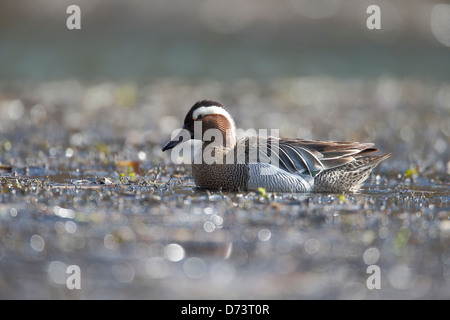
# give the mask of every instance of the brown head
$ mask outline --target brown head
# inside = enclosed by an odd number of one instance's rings
[[[198,102],[190,109],[185,118],[183,127],[181,128],[188,131],[190,135],[190,139],[196,139],[201,140],[207,143],[212,143],[211,138],[217,131],[222,135],[223,146],[227,146],[234,147],[236,143],[236,129],[234,120],[223,105],[215,101],[208,100],[204,100]],[[164,145],[161,151],[165,151],[171,149],[185,140],[182,138],[188,135],[180,133]]]

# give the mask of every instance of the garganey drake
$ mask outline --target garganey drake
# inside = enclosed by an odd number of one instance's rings
[[[256,190],[261,186],[270,192],[291,192],[295,193],[312,192],[354,192],[358,191],[373,169],[382,161],[388,158],[390,154],[380,156],[366,155],[379,150],[371,143],[320,141],[301,139],[289,139],[270,136],[249,136],[238,139],[234,120],[223,105],[215,101],[205,100],[198,102],[190,109],[185,118],[183,130],[163,146],[162,152],[173,148],[186,140],[193,139],[203,141],[201,150],[195,155],[191,170],[197,187],[213,190],[241,191]]]

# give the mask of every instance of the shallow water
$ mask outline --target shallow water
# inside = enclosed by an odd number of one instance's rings
[[[437,1],[412,0],[381,4],[381,30],[367,30],[367,2],[355,0],[329,2],[326,7],[314,1],[197,1],[126,1],[80,1],[82,30],[67,30],[67,7],[72,1],[1,1],[0,11],[0,298],[5,299],[216,299],[450,299],[450,77],[448,24],[450,7]],[[393,153],[375,169],[359,194],[273,194],[209,192],[195,189],[188,165],[175,165],[161,147],[181,124],[188,109],[200,99],[214,99],[226,105],[240,129],[279,129],[279,136],[326,140],[374,142],[382,154]],[[70,290],[67,285],[69,266],[79,266],[81,289]]]
[[[2,298],[51,299],[70,298],[95,299],[99,298],[202,299],[278,299],[317,298],[324,299],[449,298],[450,191],[448,177],[440,183],[403,176],[393,176],[378,170],[357,194],[274,194],[209,192],[196,189],[189,175],[189,167],[179,167],[175,178],[170,167],[165,167],[157,174],[129,175],[79,176],[75,179],[66,172],[31,179],[17,174],[1,174],[0,231],[2,239],[0,250]],[[78,265],[81,271],[81,290],[69,290],[66,286],[68,265]],[[381,289],[369,290],[366,284],[369,264],[379,266],[381,274]]]
[[[449,84],[391,77],[368,80],[325,77],[278,78],[266,83],[244,78],[234,84],[206,81],[193,82],[180,79],[160,79],[145,85],[116,83],[82,84],[75,80],[4,86],[0,92],[0,164],[0,298],[53,299],[141,298],[160,299],[295,299],[304,298],[339,299],[450,298],[450,207],[449,148],[450,126]],[[360,192],[355,194],[273,194],[212,192],[195,189],[189,165],[175,165],[161,147],[174,129],[180,126],[185,113],[196,100],[208,97],[227,103],[240,128],[279,128],[281,137],[294,137],[375,142],[381,153],[392,152],[392,156],[377,167]],[[81,289],[68,290],[66,270],[72,264],[80,268]],[[380,289],[368,289],[371,265],[379,266]]]

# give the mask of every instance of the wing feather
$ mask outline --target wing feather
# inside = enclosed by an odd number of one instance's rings
[[[253,140],[246,138],[246,146],[250,148],[253,147],[258,147],[258,161],[272,164],[274,159],[279,161],[279,167],[293,174],[308,174],[314,177],[322,171],[341,166],[353,161],[363,155],[377,151],[379,150],[373,147],[374,143],[345,142],[323,141],[300,139],[283,139],[272,137],[265,138],[261,137]]]

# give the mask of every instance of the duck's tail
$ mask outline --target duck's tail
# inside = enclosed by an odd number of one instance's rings
[[[357,192],[368,177],[373,169],[382,161],[390,157],[392,153],[380,156],[364,156],[358,157],[353,161],[338,167],[323,171],[315,178],[314,191],[319,192]]]

